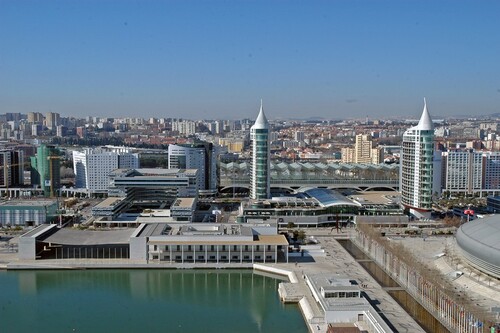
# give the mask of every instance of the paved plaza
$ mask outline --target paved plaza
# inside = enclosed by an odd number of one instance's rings
[[[489,311],[493,308],[500,308],[500,280],[488,276],[471,267],[460,259],[460,250],[458,247],[454,236],[407,237],[395,236],[397,237],[388,237],[393,241],[400,243],[411,250],[416,256],[423,259],[423,261],[431,267],[436,268],[444,275],[451,280],[456,287],[457,291],[464,294],[476,304],[487,311]],[[496,318],[500,319],[499,313]]]

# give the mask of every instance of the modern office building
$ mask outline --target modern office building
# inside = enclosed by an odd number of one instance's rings
[[[424,106],[422,114],[418,124],[404,132],[400,162],[401,169],[400,188],[402,194],[402,198],[401,202],[405,208],[409,209],[411,214],[417,217],[428,218],[432,209],[433,181],[433,164],[434,142],[434,128],[432,120],[427,109],[426,103],[424,98]]]
[[[5,188],[18,187],[24,185],[24,152],[21,150],[8,149],[4,149],[0,148],[0,187]]]
[[[198,169],[198,180],[197,182],[200,193],[217,193],[217,148],[211,143],[196,143],[198,144],[186,145],[176,145],[172,144],[168,146],[168,168],[173,169]]]
[[[132,204],[136,204],[142,207],[162,208],[169,207],[177,197],[197,197],[198,193],[197,179],[199,170],[195,169],[144,169],[118,169],[109,173],[108,181],[109,185],[109,196],[126,197],[126,200]]]
[[[55,146],[42,144],[37,148],[37,152],[35,156],[31,157],[31,185],[39,185],[43,190],[45,196],[55,196],[57,191],[61,186],[60,171],[60,152]]]
[[[254,124],[250,129],[251,141],[252,145],[251,152],[252,159],[250,179],[250,199],[265,199],[270,197],[270,140],[269,136],[270,132],[269,124],[263,110],[262,102],[261,100],[260,112]]]
[[[103,147],[99,148],[87,148],[83,151],[73,151],[73,160],[75,176],[75,184],[77,188],[84,188],[88,190],[90,194],[103,193],[107,193],[109,186],[109,176],[110,172],[116,169],[137,169],[139,166],[139,158],[138,154],[132,153],[128,148],[114,148]]]

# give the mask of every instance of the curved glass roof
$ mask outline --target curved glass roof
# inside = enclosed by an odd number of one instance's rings
[[[316,199],[322,207],[336,206],[339,205],[362,206],[358,203],[356,203],[348,199],[339,193],[328,189],[320,188],[311,188],[313,189],[308,189],[301,191],[306,197],[310,197]]]

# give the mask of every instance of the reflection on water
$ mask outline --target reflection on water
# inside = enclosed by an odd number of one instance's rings
[[[389,291],[389,293],[412,317],[416,319],[419,324],[424,327],[427,332],[444,333],[450,332],[435,318],[431,315],[417,302],[405,291]]]
[[[388,291],[392,298],[396,300],[411,317],[415,319],[422,328],[427,332],[445,333],[449,332],[446,328],[412,297],[405,291]],[[354,244],[349,240],[339,240],[339,243],[349,252],[351,256],[358,260],[361,266],[383,287],[399,287],[398,283],[395,281],[373,261],[369,261],[370,258]]]
[[[280,304],[277,292],[279,280],[254,274],[250,271],[197,270],[84,270],[80,271],[38,271],[0,272],[0,292],[3,300],[0,309],[1,327],[10,332],[20,331],[45,332],[88,332],[105,331],[136,332],[145,331],[154,332],[166,329],[170,332],[219,332],[224,331],[247,332],[307,332],[306,327],[297,306]]]

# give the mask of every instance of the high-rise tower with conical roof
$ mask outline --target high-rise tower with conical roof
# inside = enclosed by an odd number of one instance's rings
[[[270,197],[270,133],[269,124],[263,110],[262,101],[261,101],[260,112],[253,126],[251,127],[250,132],[252,147],[252,160],[250,176],[250,199],[265,199]]]
[[[434,128],[432,120],[427,109],[426,102],[424,98],[424,108],[419,123],[415,126],[407,130],[403,135],[402,149],[400,159],[401,174],[400,181],[400,188],[402,196],[401,202],[407,208],[409,208],[411,213],[418,217],[430,217],[430,213],[432,209],[433,179]]]

